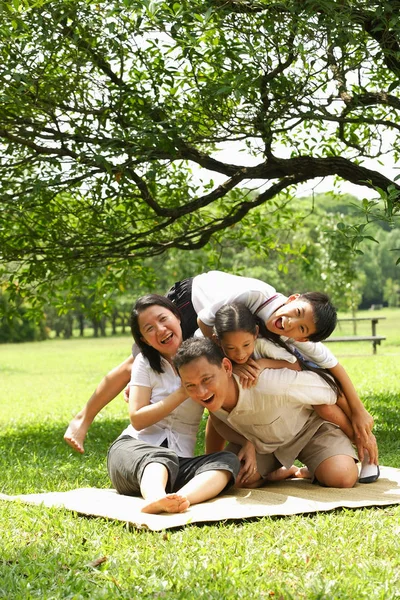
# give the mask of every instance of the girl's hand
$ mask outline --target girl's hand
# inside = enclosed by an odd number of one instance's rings
[[[240,383],[243,388],[249,388],[255,385],[260,374],[262,369],[258,363],[254,360],[250,358],[245,364],[233,366],[233,372],[239,377]]]
[[[241,468],[238,475],[236,482],[238,485],[242,485],[247,482],[251,478],[253,478],[257,471],[256,451],[254,445],[250,441],[246,441],[246,443],[242,447],[238,454],[238,457],[242,464]]]

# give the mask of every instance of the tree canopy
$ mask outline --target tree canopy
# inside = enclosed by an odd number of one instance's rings
[[[400,211],[400,186],[385,173],[385,155],[398,161],[400,126],[400,1],[394,0],[283,0],[150,1],[146,0],[15,0],[3,3],[0,24],[0,169],[1,173],[0,256],[10,292],[53,281],[74,283],[101,271],[102,285],[130,273],[141,274],[141,259],[162,254],[170,248],[195,249],[204,247],[211,238],[243,220],[256,206],[270,206],[270,218],[262,227],[279,227],[279,209],[295,193],[296,185],[316,178],[333,175],[353,183],[378,190],[389,220]],[[368,218],[373,218],[375,202],[363,203]],[[370,158],[380,159],[381,169],[367,167]],[[221,159],[220,151],[232,152],[232,160]]]

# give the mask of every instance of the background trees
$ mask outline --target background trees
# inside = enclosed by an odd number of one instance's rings
[[[387,176],[383,160],[387,153],[398,159],[400,62],[398,0],[372,2],[289,0],[284,2],[202,1],[180,2],[55,0],[5,1],[0,25],[1,81],[0,124],[0,166],[1,184],[0,239],[2,274],[11,298],[29,294],[38,305],[61,290],[72,296],[80,290],[94,295],[96,303],[149,277],[142,265],[144,258],[161,255],[171,248],[196,250],[208,244],[230,244],[228,229],[241,222],[235,233],[243,236],[242,244],[256,250],[251,231],[263,232],[262,246],[276,248],[276,233],[289,217],[288,201],[294,197],[296,184],[332,174],[362,186],[379,189],[386,218],[393,219],[399,212],[399,185]],[[366,159],[382,157],[382,168],[370,169]],[[375,204],[363,206],[368,218],[374,218]],[[262,219],[254,209],[266,206]]]

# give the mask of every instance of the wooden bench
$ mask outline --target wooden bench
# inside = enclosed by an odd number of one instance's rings
[[[373,354],[376,354],[378,344],[379,346],[381,342],[387,338],[383,336],[378,336],[376,333],[376,327],[379,320],[384,320],[386,317],[360,317],[358,318],[350,318],[338,319],[338,323],[343,322],[352,322],[356,326],[356,322],[363,321],[371,321],[372,331],[371,335],[363,335],[341,336],[330,337],[324,341],[324,343],[345,342],[358,342],[367,341],[372,342],[373,348]]]

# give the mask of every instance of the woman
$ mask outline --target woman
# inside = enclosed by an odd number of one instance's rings
[[[191,505],[212,498],[234,482],[240,468],[238,457],[227,451],[193,457],[198,426],[204,409],[188,398],[181,387],[180,380],[171,362],[183,339],[180,314],[175,305],[163,296],[152,294],[139,299],[132,310],[131,319],[132,334],[141,352],[136,358],[132,368],[129,402],[129,410],[131,423],[111,446],[108,455],[108,470],[112,483],[119,493],[127,495],[142,495],[146,502],[141,511],[150,513],[169,512],[183,512]]]

